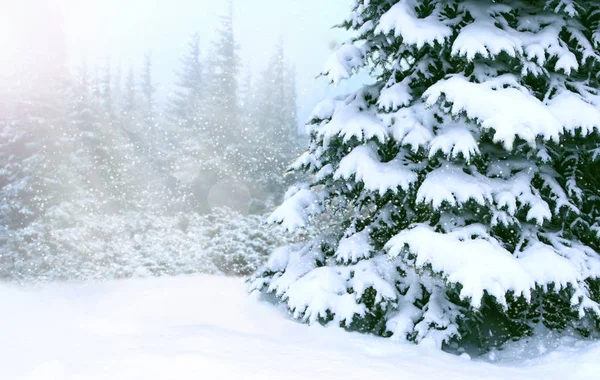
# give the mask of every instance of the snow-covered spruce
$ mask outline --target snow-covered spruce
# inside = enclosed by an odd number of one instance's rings
[[[598,330],[600,291],[599,197],[594,169],[598,169],[599,150],[600,96],[597,91],[600,62],[600,5],[593,1],[529,1],[355,0],[352,13],[344,25],[357,36],[339,47],[328,62],[324,73],[335,84],[362,69],[369,70],[373,82],[346,96],[326,100],[316,108],[311,119],[312,137],[309,149],[294,166],[311,174],[312,181],[295,187],[270,219],[292,229],[302,226],[319,214],[342,218],[345,231],[275,251],[266,265],[250,281],[250,289],[275,294],[300,321],[338,324],[347,328],[441,347],[445,344],[479,344],[483,348],[531,334],[538,323],[558,330],[570,327],[586,335]]]

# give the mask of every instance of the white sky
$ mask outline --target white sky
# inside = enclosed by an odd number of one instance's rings
[[[84,54],[90,63],[102,60],[107,54],[111,55],[113,64],[121,63],[125,72],[131,64],[140,67],[145,51],[151,51],[154,61],[156,78],[163,94],[167,93],[174,78],[173,72],[186,48],[191,34],[199,32],[204,45],[208,45],[219,22],[219,15],[226,11],[226,0],[53,0],[62,2],[71,57],[76,63]],[[331,30],[332,26],[342,21],[349,12],[351,0],[235,0],[235,33],[241,48],[240,54],[243,61],[257,71],[262,70],[273,51],[273,46],[282,33],[286,42],[287,55],[296,65],[298,73],[298,86],[301,118],[306,117],[312,106],[333,90],[327,88],[325,79],[315,80],[315,76],[320,72],[333,44],[342,41],[346,36],[342,30]]]

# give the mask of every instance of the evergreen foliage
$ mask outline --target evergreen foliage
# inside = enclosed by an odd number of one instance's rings
[[[209,67],[207,88],[210,95],[205,113],[210,122],[210,137],[217,155],[222,155],[226,157],[235,153],[237,138],[240,132],[239,126],[240,114],[238,98],[238,86],[237,82],[240,68],[238,49],[234,36],[233,1],[228,2],[229,12],[221,18],[220,29],[211,49],[208,62]]]
[[[141,107],[143,120],[146,125],[150,127],[154,126],[156,115],[156,102],[155,97],[156,89],[152,74],[153,65],[151,56],[148,52],[145,56],[143,70],[141,76],[140,92],[141,96]]]
[[[181,60],[181,69],[178,74],[177,88],[171,100],[170,107],[170,115],[174,123],[183,127],[195,129],[202,129],[204,126],[204,116],[202,112],[207,95],[205,85],[206,81],[204,69],[201,59],[200,41],[200,37],[197,33],[192,36],[188,46],[188,52]]]
[[[252,288],[275,295],[300,320],[311,323],[335,323],[347,328],[439,347],[476,344],[483,349],[532,334],[539,325],[558,330],[573,329],[587,336],[598,331],[600,314],[598,286],[600,271],[598,172],[600,139],[599,132],[600,6],[594,1],[529,1],[355,0],[352,12],[342,26],[353,31],[355,37],[338,47],[326,64],[325,74],[334,84],[366,69],[374,80],[351,94],[324,101],[313,111],[310,147],[294,165],[297,170],[311,175],[311,180],[292,188],[270,219],[291,229],[302,227],[324,212],[337,218],[345,229],[273,253],[268,262],[251,280]]]
[[[245,215],[227,208],[217,208],[208,214],[190,213],[179,213],[171,215],[133,210],[118,213],[81,215],[77,223],[73,223],[68,214],[47,214],[31,223],[25,228],[0,231],[0,280],[11,281],[101,280],[106,279],[206,273],[234,276],[248,275],[264,263],[269,252],[281,245],[290,244],[298,239],[298,235],[289,233],[283,229],[265,225],[263,214]]]
[[[283,175],[300,151],[302,142],[297,132],[295,70],[286,60],[283,42],[281,38],[265,70],[255,84],[250,78],[246,78],[245,85],[245,95],[242,109],[245,117],[242,122],[243,132],[243,139],[240,143],[241,150],[239,167],[243,170],[242,176],[249,181],[254,180],[256,189],[264,193],[275,194],[290,184]]]

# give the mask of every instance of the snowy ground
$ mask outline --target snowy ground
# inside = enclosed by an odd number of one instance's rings
[[[334,328],[310,327],[288,320],[281,311],[246,295],[242,280],[206,276],[192,277],[118,281],[98,284],[56,284],[28,288],[0,285],[0,303],[2,310],[0,321],[0,379],[13,379],[250,379],[399,379],[598,379],[600,372],[600,344],[588,344],[561,348],[533,360],[495,364],[458,357],[388,340],[344,332]]]

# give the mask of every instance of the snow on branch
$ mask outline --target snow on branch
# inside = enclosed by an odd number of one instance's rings
[[[360,48],[356,46],[351,42],[347,42],[338,47],[335,52],[331,54],[324,67],[323,72],[331,82],[337,85],[340,81],[351,77],[355,71],[364,65],[365,61],[365,52]]]
[[[417,202],[427,204],[431,204],[434,209],[439,209],[445,201],[452,206],[460,206],[472,200],[481,205],[492,202],[492,188],[490,184],[464,172],[461,168],[450,165],[446,165],[429,173],[421,185],[417,193]]]
[[[579,129],[584,136],[600,130],[600,110],[598,105],[585,100],[581,95],[565,90],[560,93],[548,101],[547,107],[554,117],[562,124],[566,131],[573,134]]]
[[[398,188],[408,192],[410,185],[416,182],[417,176],[413,171],[405,167],[401,160],[397,159],[384,163],[381,162],[374,145],[370,144],[356,147],[347,155],[341,161],[338,169],[334,174],[334,179],[350,179],[352,176],[357,181],[363,182],[366,189],[372,191],[377,192],[382,195],[389,190],[396,192]]]
[[[454,75],[433,85],[425,92],[423,97],[428,105],[432,106],[444,99],[452,104],[451,109],[452,114],[456,116],[464,114],[471,119],[476,119],[484,129],[494,129],[494,142],[501,142],[507,150],[512,150],[517,136],[534,146],[537,137],[542,137],[546,140],[558,141],[563,128],[560,122],[543,103],[516,83],[516,78],[508,74],[483,83],[470,82],[464,75]]]
[[[356,138],[360,141],[367,141],[371,139],[376,139],[381,142],[385,142],[388,134],[388,129],[378,116],[375,107],[369,106],[365,100],[366,95],[363,91],[359,91],[358,93],[348,96],[346,105],[335,108],[330,121],[319,127],[312,129],[322,136],[326,144],[333,138],[338,136],[342,137],[344,142],[349,142],[352,138]]]
[[[392,31],[395,37],[401,37],[404,44],[414,45],[418,48],[422,48],[425,44],[433,46],[436,43],[441,44],[452,35],[452,29],[439,20],[439,16],[441,5],[438,4],[435,11],[427,17],[423,18],[419,18],[415,11],[416,1],[410,0],[401,0],[391,7],[391,9],[382,15],[376,28],[374,33],[390,34]]]
[[[358,232],[346,237],[342,238],[339,243],[335,253],[336,261],[343,264],[351,263],[355,263],[361,259],[369,257],[374,250],[368,230],[366,228],[365,230]]]
[[[438,152],[442,152],[447,158],[458,158],[461,154],[467,162],[480,153],[478,144],[466,125],[452,122],[448,122],[443,124],[440,130],[430,144],[429,156],[432,157]]]
[[[583,280],[581,272],[566,258],[562,256],[553,248],[540,242],[533,243],[516,256],[508,251],[497,241],[488,235],[484,226],[473,225],[444,234],[436,232],[430,227],[425,225],[417,225],[413,228],[403,231],[389,241],[386,246],[391,256],[401,256],[408,250],[414,257],[412,264],[418,269],[430,268],[432,272],[442,274],[447,283],[461,284],[460,298],[467,299],[474,308],[479,308],[485,293],[495,297],[498,303],[506,307],[506,294],[512,291],[516,297],[522,296],[529,301],[532,291],[538,286],[546,287],[551,284],[561,290],[571,286],[577,290]]]
[[[378,102],[379,108],[383,110],[394,110],[404,106],[408,106],[411,102],[413,98],[412,91],[410,88],[410,79],[404,79],[403,81],[394,84],[386,88],[382,89]]]
[[[319,214],[323,211],[324,193],[316,193],[307,188],[300,188],[296,187],[289,190],[286,195],[286,199],[268,218],[268,223],[281,223],[287,230],[292,231],[298,228],[306,226],[309,217]]]

